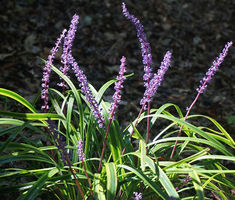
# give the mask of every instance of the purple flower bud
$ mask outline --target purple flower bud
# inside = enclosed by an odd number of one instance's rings
[[[132,193],[135,195],[132,199],[133,200],[141,200],[142,198],[142,193],[139,193],[139,194],[136,192]]]
[[[121,90],[123,87],[123,83],[126,78],[125,79],[124,74],[126,71],[126,58],[123,56],[121,60],[120,59],[121,62],[119,74],[117,77],[118,82],[115,82],[115,88],[114,86],[115,92],[113,96],[113,99],[114,101],[111,105],[109,113],[110,114],[110,118],[108,118],[113,120],[115,119],[114,115],[118,106],[118,102],[119,103],[121,99],[120,92],[121,94]]]
[[[136,27],[137,32],[137,36],[141,45],[142,56],[143,60],[145,74],[144,74],[143,78],[145,82],[144,84],[146,88],[148,87],[148,83],[152,76],[152,69],[151,64],[152,66],[152,60],[151,49],[150,45],[147,41],[147,38],[144,32],[143,26],[137,18],[135,18],[135,16],[130,14],[126,7],[125,3],[122,3],[122,8],[124,16],[133,23]]]
[[[165,55],[157,74],[155,73],[148,86],[145,91],[144,96],[140,102],[141,105],[145,105],[147,102],[151,102],[158,88],[161,84],[162,80],[163,82],[164,75],[168,69],[170,65],[171,53],[172,52],[167,51],[167,53]]]
[[[83,150],[83,146],[81,138],[78,142],[78,145],[77,145],[79,160],[81,161],[85,160],[85,156]]]
[[[63,65],[63,67],[60,67],[60,71],[62,71],[64,75],[67,75],[67,73],[69,69],[69,62],[70,56],[68,55],[72,55],[72,45],[75,37],[76,29],[77,31],[77,26],[79,18],[79,16],[75,14],[72,19],[69,30],[68,31],[64,40],[63,51],[63,53],[61,57],[61,62]],[[63,82],[56,84],[64,89],[66,86],[67,88],[65,81],[60,78],[62,81]]]
[[[81,90],[85,96],[86,100],[89,102],[90,106],[92,112],[94,117],[96,118],[100,128],[104,128],[105,127],[104,122],[104,118],[101,113],[101,111],[103,110],[99,109],[99,106],[92,93],[90,90],[87,79],[85,75],[81,69],[79,67],[77,63],[74,58],[73,58],[71,54],[69,56],[69,64],[71,65],[77,79],[80,83],[79,85],[81,88]]]
[[[206,90],[207,86],[207,83],[211,81],[212,77],[216,72],[226,56],[227,56],[228,50],[232,45],[233,44],[232,42],[228,42],[225,46],[223,50],[220,54],[219,57],[218,57],[213,61],[212,65],[208,70],[205,77],[200,81],[201,85],[196,89],[198,93],[202,93]]]
[[[48,56],[48,60],[46,62],[44,69],[42,81],[42,88],[43,88],[41,92],[41,97],[43,101],[44,99],[44,105],[40,108],[46,112],[47,112],[49,108],[48,103],[48,97],[49,80],[50,75],[51,71],[51,66],[53,62],[56,52],[57,52],[62,39],[64,37],[67,30],[65,28],[62,33],[58,39],[55,45],[55,47],[53,47],[51,51],[51,55]]]

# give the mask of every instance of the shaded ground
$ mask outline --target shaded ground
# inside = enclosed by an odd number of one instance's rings
[[[121,1],[87,1],[83,0],[77,1],[23,0],[13,1],[3,0],[0,7],[0,20],[1,24],[0,33],[0,67],[1,71],[0,80],[0,86],[17,92],[29,100],[33,99],[40,89],[43,65],[36,56],[46,59],[56,39],[64,28],[68,28],[71,19],[75,11],[80,17],[80,22],[73,50],[74,55],[90,81],[97,89],[104,83],[117,75],[119,69],[120,59],[122,55],[127,57],[129,73],[135,72],[135,76],[128,80],[125,85],[125,90],[123,94],[122,110],[118,113],[122,116],[126,116],[123,122],[128,122],[136,117],[139,110],[139,102],[144,92],[142,77],[143,73],[143,68],[140,49],[136,35],[135,27],[122,15],[121,6]],[[234,39],[235,31],[235,4],[235,0],[185,1],[168,0],[164,1],[157,0],[139,1],[125,1],[130,12],[140,19],[144,27],[152,48],[152,53],[154,64],[154,72],[157,70],[166,51],[171,50],[173,54],[172,66],[168,71],[165,79],[156,96],[152,105],[156,108],[165,103],[169,102],[177,104],[184,110],[191,102],[196,94],[195,90],[198,86],[200,80],[212,62],[222,49],[225,43]],[[208,115],[219,121],[231,134],[234,128],[234,124],[229,124],[228,119],[235,114],[234,95],[235,81],[234,77],[235,71],[234,61],[235,51],[233,47],[214,79],[208,86],[208,90],[202,95],[193,112]],[[105,97],[111,100],[112,91]],[[5,103],[1,104],[6,107]]]

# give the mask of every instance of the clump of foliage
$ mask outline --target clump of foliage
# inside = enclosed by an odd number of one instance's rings
[[[6,111],[0,111],[0,124],[4,126],[0,130],[1,141],[0,146],[0,163],[1,167],[0,176],[0,188],[1,194],[16,195],[18,200],[29,199],[34,199],[39,196],[48,199],[135,199],[210,199],[210,195],[224,200],[233,198],[231,190],[234,186],[232,175],[235,171],[229,168],[230,163],[235,161],[234,156],[231,151],[235,144],[233,139],[219,123],[210,117],[202,115],[189,115],[199,96],[206,90],[207,85],[220,66],[233,42],[228,42],[221,53],[215,60],[198,87],[196,97],[189,107],[185,116],[177,105],[171,103],[167,103],[156,109],[151,107],[151,102],[169,67],[172,56],[171,52],[167,51],[159,69],[154,73],[150,44],[148,42],[142,25],[138,19],[131,15],[123,2],[122,8],[124,16],[135,25],[142,52],[144,71],[143,79],[145,88],[145,92],[140,102],[140,111],[138,116],[123,130],[115,117],[121,97],[121,91],[125,84],[124,80],[134,74],[125,75],[128,60],[124,55],[121,59],[120,72],[116,79],[108,81],[97,91],[88,81],[84,73],[72,55],[72,46],[78,24],[79,16],[75,14],[68,31],[63,30],[45,64],[43,75],[41,97],[43,104],[40,112],[34,107],[38,103],[37,98],[32,104],[21,96],[12,91],[1,88],[0,95],[15,100],[27,108],[29,112],[21,113]],[[159,133],[154,132],[154,139],[150,142],[150,131],[159,118],[167,121],[168,125]],[[49,87],[50,75],[53,70],[59,76],[61,91]],[[63,41],[63,52],[61,56],[61,66],[58,70],[53,64],[54,57]],[[186,121],[189,117],[192,121],[198,118],[204,118],[214,126],[206,127],[202,125],[196,126]],[[114,83],[114,94],[112,103],[103,100],[104,93]],[[79,83],[79,88],[73,84],[67,74],[71,67]],[[147,128],[145,133],[139,133],[138,124],[147,121]],[[172,113],[172,107],[176,112]],[[134,143],[133,140],[139,141]]]

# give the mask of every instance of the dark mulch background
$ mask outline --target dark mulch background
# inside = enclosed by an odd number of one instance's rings
[[[64,28],[68,28],[71,19],[74,13],[80,14],[80,21],[74,46],[73,53],[78,62],[83,69],[89,80],[97,89],[104,83],[117,75],[121,56],[126,56],[128,64],[128,73],[135,72],[134,76],[125,83],[125,89],[122,104],[119,111],[119,115],[127,117],[122,121],[127,122],[135,118],[140,108],[139,103],[144,91],[142,78],[143,74],[143,68],[140,50],[135,28],[122,14],[121,7],[121,1],[117,0],[113,1],[106,0],[94,1],[79,0],[69,1],[59,0],[55,1],[49,0],[2,0],[0,8],[0,67],[1,71],[0,80],[0,86],[17,92],[31,101],[40,89],[43,65],[37,56],[46,59],[56,39]],[[152,53],[154,64],[154,70],[156,72],[167,49],[173,52],[172,66],[168,71],[165,79],[152,104],[156,108],[165,103],[169,102],[177,104],[184,110],[192,101],[196,94],[195,90],[198,86],[200,81],[213,61],[219,54],[226,42],[234,40],[235,32],[235,0],[200,0],[190,1],[184,0],[180,1],[172,0],[153,0],[141,1],[133,0],[125,1],[130,12],[140,19],[144,27],[152,48]],[[220,122],[231,134],[234,128],[234,124],[228,122],[228,118],[235,115],[234,93],[235,83],[234,75],[235,71],[234,61],[235,55],[235,48],[232,47],[225,61],[211,83],[208,85],[208,89],[200,98],[192,112],[211,116]],[[112,90],[106,94],[106,99],[111,101]],[[4,99],[0,107],[9,107],[10,103],[6,104]],[[13,106],[12,110],[18,111]],[[58,80],[57,76],[54,80]]]

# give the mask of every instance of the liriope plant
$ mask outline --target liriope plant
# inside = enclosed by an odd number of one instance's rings
[[[70,199],[132,199],[136,200],[143,199],[209,199],[213,198],[228,199],[233,199],[234,197],[231,191],[234,187],[233,175],[235,171],[229,165],[235,161],[232,151],[234,147],[234,140],[216,120],[208,116],[189,114],[198,98],[205,90],[207,84],[218,69],[227,54],[232,42],[227,43],[223,51],[214,62],[201,82],[195,99],[189,107],[185,116],[180,108],[175,104],[167,103],[158,108],[151,108],[150,104],[169,67],[172,54],[167,50],[159,69],[154,73],[150,44],[148,42],[142,25],[138,19],[128,11],[124,2],[122,8],[124,16],[134,24],[136,28],[143,58],[144,72],[143,76],[145,91],[140,103],[140,111],[137,117],[131,121],[127,127],[123,129],[115,115],[118,110],[118,104],[121,100],[121,92],[125,84],[124,80],[134,74],[125,74],[129,58],[121,57],[120,72],[116,79],[108,81],[98,91],[89,83],[84,72],[72,55],[72,47],[78,24],[79,16],[75,14],[68,30],[63,30],[51,52],[45,64],[42,81],[41,102],[37,98],[31,103],[15,92],[0,87],[0,95],[18,102],[27,109],[25,113],[6,111],[0,111],[0,127],[0,187],[1,195],[5,197],[19,200],[28,199]],[[58,85],[60,89],[51,88],[49,84],[51,71],[58,75],[60,81]],[[53,63],[54,57],[60,46],[62,46],[61,65],[58,69]],[[113,102],[104,101],[103,97],[107,89],[114,86]],[[166,120],[168,125],[160,132],[152,127],[160,120]],[[200,119],[208,120],[209,126],[196,126],[189,122]],[[73,83],[68,75],[69,69],[73,72],[79,83]],[[147,122],[147,128],[145,133],[141,133],[138,128],[141,124]],[[37,110],[35,106],[42,102],[41,110]],[[150,141],[150,130],[152,134]]]

